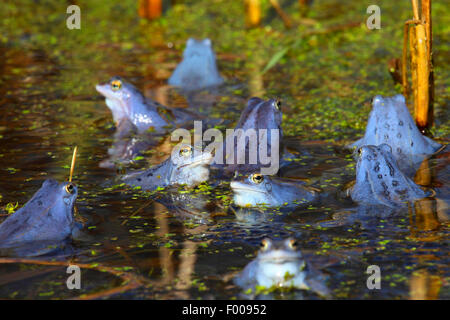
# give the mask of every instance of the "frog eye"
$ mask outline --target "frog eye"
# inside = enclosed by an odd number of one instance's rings
[[[65,187],[66,192],[69,194],[73,194],[73,193],[75,189],[74,185],[72,183],[68,183]]]
[[[359,156],[363,155],[362,154],[362,148],[358,148],[358,150],[357,151]]]
[[[261,249],[263,250],[267,250],[269,247],[269,240],[267,239],[263,239],[260,244]]]
[[[289,242],[289,247],[293,249],[296,249],[298,245],[298,242],[294,239],[290,239]]]
[[[281,101],[277,99],[275,105],[277,110],[281,110]]]
[[[259,174],[253,174],[251,177],[251,179],[254,183],[259,184],[262,182],[263,182],[264,178],[263,175]]]
[[[121,89],[122,84],[121,80],[115,80],[111,81],[111,88],[113,91],[117,91]]]
[[[189,146],[187,147],[183,147],[185,148],[180,149],[180,155],[186,157],[190,156],[192,152],[192,148]]]

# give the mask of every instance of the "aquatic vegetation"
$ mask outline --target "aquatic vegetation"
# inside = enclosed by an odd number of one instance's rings
[[[448,299],[448,251],[445,246],[449,231],[445,217],[448,174],[446,153],[431,158],[420,172],[424,175],[429,167],[429,178],[424,185],[436,191],[436,196],[400,210],[388,218],[373,218],[365,229],[358,220],[337,226],[325,227],[320,224],[338,213],[351,217],[356,205],[339,194],[355,176],[356,162],[343,146],[363,135],[373,95],[393,96],[401,91],[401,87],[393,83],[388,68],[388,61],[401,55],[403,21],[410,17],[410,2],[383,2],[382,29],[370,31],[364,25],[365,4],[355,1],[317,1],[308,11],[307,20],[300,18],[296,0],[284,5],[293,22],[289,31],[275,12],[267,12],[260,28],[246,29],[242,1],[187,0],[168,9],[160,19],[148,21],[137,18],[137,1],[110,2],[81,0],[76,2],[89,13],[83,16],[81,31],[64,28],[66,3],[54,1],[19,1],[2,3],[0,15],[0,91],[2,95],[0,125],[0,157],[1,223],[7,218],[5,207],[9,204],[24,204],[50,174],[59,181],[67,180],[70,146],[78,145],[81,151],[77,161],[76,179],[79,190],[77,212],[90,223],[74,255],[74,262],[94,267],[91,287],[83,291],[84,298],[109,297],[100,295],[104,289],[119,288],[111,291],[114,298],[163,299],[233,299],[241,293],[240,288],[223,285],[227,273],[242,270],[255,256],[254,252],[262,237],[282,238],[295,237],[312,261],[328,267],[330,289],[334,298],[412,298],[415,290],[425,289],[428,298]],[[288,146],[295,154],[283,175],[308,180],[308,185],[323,189],[323,199],[317,204],[281,210],[263,210],[239,219],[233,211],[231,182],[211,180],[194,188],[178,187],[173,190],[161,187],[149,192],[115,181],[116,173],[99,168],[98,164],[108,156],[107,146],[113,143],[114,123],[109,111],[94,86],[116,75],[129,79],[145,96],[170,107],[195,108],[209,118],[224,120],[213,125],[221,130],[235,125],[246,102],[252,95],[267,99],[281,98],[283,105],[282,129]],[[168,87],[167,81],[179,62],[189,37],[212,39],[219,69],[226,82],[217,92],[202,92],[193,100]],[[432,9],[434,22],[435,124],[431,131],[438,143],[445,144],[450,132],[448,105],[449,85],[448,43],[450,24],[446,3],[435,2]],[[46,275],[35,276],[43,286],[9,290],[9,285],[0,287],[0,297],[20,298],[26,295],[43,299],[68,297],[59,286],[66,280],[44,265],[39,265]],[[173,145],[162,140],[154,148],[132,158],[130,166],[139,170],[164,161]],[[383,267],[383,291],[376,293],[367,291],[365,269],[374,263]],[[37,268],[30,263],[16,261],[13,267],[25,278]],[[1,280],[8,283],[6,261],[0,260]],[[277,299],[296,298],[296,290],[285,290]],[[178,204],[172,207],[161,199],[176,194]],[[274,294],[270,287],[256,286],[259,294]],[[111,276],[111,271],[120,272],[125,278]],[[305,298],[314,298],[314,293],[304,292]],[[266,0],[262,10],[269,10]]]

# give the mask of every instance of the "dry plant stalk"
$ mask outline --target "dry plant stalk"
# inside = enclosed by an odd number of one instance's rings
[[[245,5],[246,23],[247,27],[251,28],[259,26],[261,22],[261,5],[260,0],[245,0]],[[281,18],[286,28],[291,28],[292,24],[291,20],[289,16],[282,8],[277,0],[269,0],[270,3]]]
[[[429,58],[429,93],[428,121],[431,125],[434,120],[433,106],[434,102],[434,74],[433,67],[432,42],[432,29],[431,6],[431,0],[423,0],[421,4],[422,22],[423,20],[426,29],[427,47]]]
[[[70,182],[72,181],[73,171],[74,173],[74,168],[76,160],[77,154],[77,147],[76,145],[73,152],[73,156],[72,158],[70,170],[69,181]]]
[[[414,28],[410,26],[409,33],[409,44],[411,56],[410,59],[411,78],[412,82],[412,91],[414,104],[416,104],[418,91],[417,90],[417,57],[415,49],[416,37],[416,33]]]
[[[404,39],[403,43],[402,64],[402,78],[403,94],[406,98],[410,93],[409,89],[409,85],[407,77],[407,67],[408,63],[407,62],[408,40],[408,33],[410,41],[409,47],[414,47],[415,32],[413,28],[410,28],[410,25],[420,23],[418,20],[407,20],[404,25]],[[412,61],[415,56],[412,55],[413,50],[410,49],[411,53],[411,70],[412,74],[414,70],[416,70]]]
[[[417,62],[417,84],[416,82],[417,90],[417,99],[414,104],[415,109],[415,113],[416,123],[420,129],[428,128],[428,119],[429,97],[429,56],[427,48],[427,43],[425,27],[423,24],[418,24],[420,25],[415,26],[416,36],[416,50]]]
[[[251,28],[259,26],[261,21],[261,7],[260,0],[245,0],[246,23],[246,25]]]
[[[419,17],[418,0],[411,0],[412,4],[413,14],[415,20],[419,20],[420,19]]]
[[[154,19],[159,18],[162,14],[162,0],[139,0],[138,11],[139,16],[143,18],[150,19]]]
[[[422,10],[422,17],[419,13],[419,5],[418,0],[411,0],[414,18],[406,22],[404,28],[403,54],[402,61],[402,79],[403,93],[406,97],[409,93],[407,76],[406,72],[407,62],[408,33],[409,33],[410,63],[412,83],[412,91],[413,95],[415,120],[418,128],[422,131],[430,127],[433,121],[434,77],[432,70],[432,62],[431,51],[432,41],[431,37],[432,33],[431,22],[431,0],[422,0],[421,6]]]
[[[278,0],[270,0],[271,5],[273,6],[276,11],[283,21],[284,24],[286,28],[291,28],[292,26],[292,24],[291,19],[290,19],[288,14],[283,11],[285,10],[283,10],[278,2]]]

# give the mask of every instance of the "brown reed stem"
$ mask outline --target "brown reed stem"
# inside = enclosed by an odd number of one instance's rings
[[[162,0],[139,0],[138,11],[139,16],[143,18],[150,19],[154,19],[159,18],[162,14]]]
[[[402,92],[406,99],[407,96],[408,98],[409,92],[409,85],[407,77],[407,67],[408,63],[407,62],[408,40],[408,34],[410,30],[410,28],[409,30],[411,24],[417,24],[421,22],[418,20],[409,20],[405,22],[404,27],[403,52],[402,50],[402,63],[401,67],[402,71],[402,82],[403,92]]]
[[[261,7],[260,0],[245,0],[246,23],[247,26],[251,28],[259,26],[261,21]]]
[[[429,127],[433,125],[434,119],[434,74],[433,65],[432,42],[432,28],[431,5],[431,0],[422,0],[421,5],[421,17],[423,22],[425,26],[427,43],[427,48],[429,68],[429,78],[428,82],[429,88],[428,118],[427,125]]]
[[[415,117],[416,123],[420,130],[422,130],[428,127],[429,91],[429,56],[427,48],[427,43],[425,26],[423,24],[419,24],[414,27],[416,32],[416,53],[417,57],[416,61],[417,65],[417,101],[415,101]]]
[[[74,169],[75,164],[77,155],[77,146],[75,146],[73,153],[73,154],[70,170],[69,178],[69,182],[73,181],[72,180]]]
[[[415,20],[419,20],[420,19],[419,14],[418,4],[418,0],[411,0],[412,4],[413,11],[413,15]]]

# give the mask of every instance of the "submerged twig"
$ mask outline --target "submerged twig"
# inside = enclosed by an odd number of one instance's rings
[[[102,272],[106,272],[114,275],[121,278],[123,280],[123,284],[121,286],[113,288],[90,294],[85,294],[73,299],[79,300],[98,299],[107,297],[116,294],[140,287],[143,283],[143,279],[142,279],[137,275],[130,273],[118,270],[114,268],[105,266],[91,264],[75,263],[68,262],[62,261],[55,261],[37,260],[21,258],[0,258],[0,264],[21,263],[28,264],[32,264],[67,267],[70,265],[76,265],[81,268],[94,270]]]
[[[156,200],[160,197],[158,197],[154,199],[151,199],[146,203],[140,207],[124,220],[121,224],[121,225],[125,225],[128,221],[129,219],[133,217],[142,210],[150,205]]]

